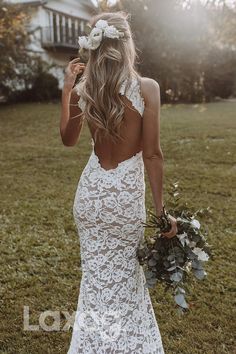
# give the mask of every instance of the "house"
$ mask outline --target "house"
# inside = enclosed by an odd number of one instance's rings
[[[40,55],[46,62],[56,64],[56,67],[51,69],[50,71],[59,81],[59,87],[62,88],[64,76],[64,70],[69,61],[73,59],[77,55],[79,47],[78,42],[78,36],[85,35],[84,29],[86,24],[92,15],[96,13],[96,7],[92,1],[88,0],[62,0],[58,1],[50,0],[13,0],[8,2],[23,4],[25,6],[30,7],[31,19],[30,23],[27,29],[30,37],[30,43],[27,49],[32,52]]]

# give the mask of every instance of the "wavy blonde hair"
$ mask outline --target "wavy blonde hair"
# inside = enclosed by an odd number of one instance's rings
[[[88,60],[84,71],[80,81],[81,87],[81,97],[85,102],[84,117],[87,121],[89,126],[91,125],[95,127],[95,140],[99,139],[103,136],[108,136],[114,141],[123,140],[120,134],[120,130],[124,115],[125,105],[119,95],[119,90],[121,85],[126,78],[128,82],[127,89],[133,77],[141,78],[135,67],[135,63],[137,55],[128,20],[131,15],[122,11],[114,12],[104,12],[92,17],[89,22],[92,28],[99,19],[108,21],[108,25],[114,25],[120,31],[124,32],[124,37],[117,39],[103,37],[100,46],[95,50],[86,50],[88,53]],[[84,49],[80,48],[79,55],[83,56]]]

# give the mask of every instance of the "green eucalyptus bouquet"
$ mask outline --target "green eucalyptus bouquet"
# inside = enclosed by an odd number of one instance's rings
[[[187,311],[190,307],[185,298],[186,292],[184,288],[190,281],[190,272],[199,280],[204,279],[207,273],[204,269],[204,262],[208,261],[213,255],[211,248],[205,237],[207,233],[203,234],[200,230],[200,223],[196,216],[201,215],[205,215],[209,212],[211,212],[209,208],[197,210],[196,212],[192,213],[186,209],[187,203],[180,205],[180,199],[178,189],[178,182],[172,184],[171,199],[174,204],[173,209],[167,212],[164,205],[162,215],[158,217],[148,209],[148,213],[150,218],[148,223],[143,223],[145,227],[154,229],[154,234],[150,237],[144,237],[141,242],[137,251],[137,256],[140,264],[143,266],[146,280],[146,287],[154,287],[158,282],[166,285],[166,291],[172,289],[175,302],[180,313]],[[168,216],[169,213],[177,219],[177,233],[173,238],[168,238],[162,235],[163,232],[168,232],[171,226]]]

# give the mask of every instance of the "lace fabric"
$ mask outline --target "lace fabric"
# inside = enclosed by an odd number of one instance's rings
[[[122,84],[120,88],[119,92],[121,95],[125,95],[131,102],[133,106],[140,114],[142,117],[144,110],[145,106],[145,102],[144,99],[141,94],[139,79],[137,78],[133,78],[131,82],[131,84],[128,88],[127,85],[128,79],[125,79]],[[78,102],[78,105],[83,112],[85,108],[85,102],[81,96]],[[77,92],[79,96],[81,91],[81,83],[79,82],[76,86],[76,92]]]
[[[94,151],[94,142],[92,138],[93,149],[88,161],[80,177],[75,195],[73,207],[73,214],[80,240],[80,245],[82,276],[75,318],[70,346],[67,354],[164,354],[161,336],[151,301],[148,289],[145,285],[145,277],[143,269],[138,261],[136,252],[139,245],[144,236],[144,227],[141,222],[146,222],[144,165],[141,151],[125,161],[120,162],[116,168],[107,170],[100,165],[99,160]],[[138,87],[134,84],[131,97],[138,97]],[[134,105],[141,107],[135,98]]]

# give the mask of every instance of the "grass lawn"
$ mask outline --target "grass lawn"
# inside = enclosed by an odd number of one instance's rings
[[[91,151],[90,139],[87,126],[85,126],[78,145],[72,148],[64,147],[61,142],[59,132],[60,105],[35,103],[7,106],[0,108],[1,144],[1,239],[0,249],[1,279],[0,298],[1,312],[0,331],[1,335],[0,344],[0,354],[58,354],[67,352],[71,336],[71,330],[47,331],[40,329],[36,331],[26,331],[23,326],[23,306],[29,306],[29,325],[39,325],[39,315],[46,310],[60,311],[61,319],[61,330],[66,323],[66,318],[62,316],[62,310],[67,311],[71,314],[76,310],[81,274],[79,241],[72,215],[72,205],[79,178]],[[183,198],[193,210],[203,207],[210,207],[211,213],[201,221],[209,231],[208,242],[214,247],[215,259],[206,265],[207,277],[204,281],[195,283],[190,287],[192,310],[182,317],[177,314],[171,294],[165,294],[162,287],[150,289],[153,305],[162,336],[166,354],[213,354],[234,353],[235,314],[233,309],[235,298],[235,244],[233,231],[235,218],[235,177],[236,124],[235,119],[236,103],[229,102],[201,105],[189,105],[163,106],[161,118],[161,143],[165,161],[164,194],[168,209],[168,190],[171,182],[179,181],[179,188]],[[151,209],[152,203],[150,186],[147,182],[146,206]],[[46,323],[51,324],[54,320],[47,318]]]

